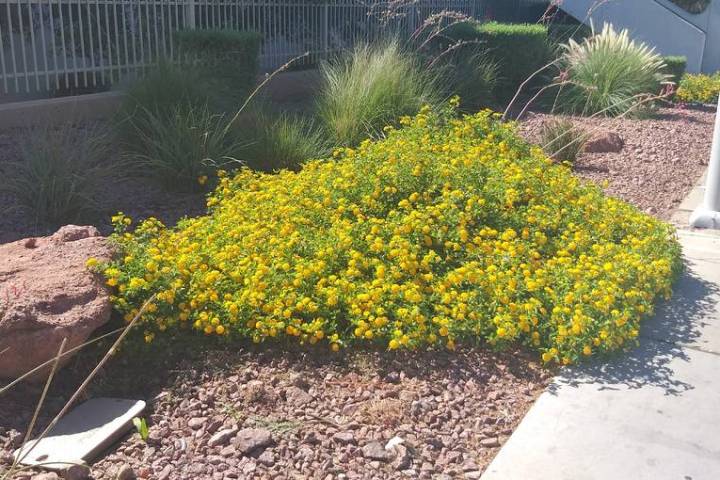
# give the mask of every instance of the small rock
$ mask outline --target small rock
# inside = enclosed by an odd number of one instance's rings
[[[273,443],[272,435],[270,431],[266,429],[248,428],[239,431],[233,443],[234,443],[235,448],[241,455],[245,455],[259,449],[267,447]]]
[[[285,396],[288,402],[296,406],[300,406],[308,403],[312,401],[312,396],[308,393],[302,389],[296,386],[290,386],[285,391]]]
[[[387,450],[391,450],[398,445],[400,445],[404,443],[404,439],[398,436],[395,436],[389,440],[385,446],[386,451]]]
[[[23,435],[18,431],[13,429],[8,432],[9,442],[10,445],[14,447],[19,447],[22,445],[23,439]]]
[[[88,466],[81,464],[75,464],[65,469],[62,474],[65,480],[83,480],[87,479],[90,475],[90,469]]]
[[[50,238],[53,241],[61,243],[75,242],[76,241],[88,238],[101,236],[99,230],[93,226],[88,226],[66,225],[57,230]]]
[[[218,419],[216,419],[208,424],[205,430],[209,433],[215,433],[223,424],[222,420]]]
[[[449,451],[445,456],[445,462],[449,464],[455,463],[459,463],[462,461],[463,455],[461,452],[455,451]]]
[[[225,447],[220,451],[220,455],[224,457],[231,457],[234,455],[236,450],[234,445],[230,445]]]
[[[387,451],[380,442],[376,441],[372,441],[362,447],[362,452],[364,457],[372,460],[376,460],[384,462],[388,462],[392,460],[396,455],[394,451]]]
[[[336,442],[345,445],[349,444],[353,444],[356,442],[354,434],[351,432],[337,432],[332,437]]]
[[[411,402],[410,411],[411,415],[417,416],[423,413],[432,409],[432,405],[429,401],[422,399]]]
[[[476,480],[480,479],[482,475],[482,471],[471,471],[469,472],[465,472],[464,477],[465,479],[472,480]]]
[[[189,420],[187,426],[188,424],[188,427],[194,430],[198,430],[199,429],[204,425],[206,421],[206,417],[194,417]]]
[[[166,465],[158,474],[157,476],[158,480],[167,480],[170,476],[172,472],[172,468],[170,465]]]
[[[269,397],[269,394],[263,382],[258,380],[252,380],[247,383],[245,391],[245,400],[249,403],[254,403],[262,401]]]
[[[621,151],[624,146],[624,140],[617,133],[606,131],[601,131],[594,134],[587,142],[584,149],[588,153],[610,153],[608,152],[616,153]]]
[[[127,464],[123,464],[117,471],[116,475],[115,480],[135,480],[136,478],[135,472],[131,466]]]
[[[301,373],[292,373],[290,379],[291,385],[295,386],[304,390],[307,391],[310,385],[305,375]]]
[[[401,381],[401,377],[399,372],[395,371],[392,371],[385,375],[385,381],[389,383],[396,384],[400,382]]]
[[[147,440],[146,440],[148,444],[153,445],[160,445],[164,436],[157,430],[151,430],[148,435]]]
[[[44,472],[37,475],[32,476],[32,480],[59,480],[60,477],[54,472]]]
[[[398,444],[391,449],[396,455],[393,461],[393,467],[397,470],[405,470],[412,466],[412,458],[408,448],[401,444]]]
[[[231,428],[227,429],[224,429],[217,432],[209,439],[208,444],[209,447],[213,447],[217,446],[226,445],[233,436],[237,433],[237,429]]]
[[[497,437],[493,437],[489,438],[485,438],[480,441],[480,446],[484,448],[492,448],[500,446],[500,443]]]
[[[257,461],[261,464],[265,466],[270,467],[274,465],[275,463],[275,458],[273,454],[273,453],[268,450],[265,450],[257,459]]]
[[[342,414],[345,416],[352,416],[358,409],[360,404],[354,403],[351,404],[348,404],[344,406],[342,410]]]

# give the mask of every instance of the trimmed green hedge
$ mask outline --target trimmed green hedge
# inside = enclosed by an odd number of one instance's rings
[[[480,23],[466,22],[454,26],[448,30],[447,37],[454,41],[479,41],[490,57],[498,64],[499,70],[498,85],[495,94],[498,100],[505,101],[511,99],[518,87],[532,74],[546,63],[550,56],[550,51],[548,39],[548,30],[546,26],[535,24],[507,24],[495,22]]]
[[[259,65],[258,60],[261,41],[260,34],[253,32],[241,32],[230,30],[187,30],[176,32],[176,42],[179,49],[193,64],[201,66],[200,71],[205,80],[222,88],[227,88],[231,90],[233,96],[245,96],[256,83]]]
[[[679,83],[686,70],[687,60],[685,56],[666,56],[662,58],[666,65],[665,73],[671,76],[671,80],[676,84],[680,84]]]

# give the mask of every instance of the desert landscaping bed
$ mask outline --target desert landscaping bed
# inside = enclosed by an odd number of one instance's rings
[[[168,355],[119,355],[88,394],[92,396],[119,396],[149,400],[149,438],[144,442],[137,433],[130,434],[92,466],[93,478],[115,479],[120,471],[133,471],[138,477],[164,479],[203,478],[478,478],[549,380],[551,372],[538,364],[532,353],[493,353],[486,347],[412,354],[361,352],[326,355],[285,350],[280,353],[258,348],[223,349],[215,345],[202,349],[196,345]],[[701,175],[709,152],[714,112],[667,107],[652,119],[573,119],[587,129],[618,133],[624,144],[620,152],[582,153],[574,167],[578,174],[591,181],[608,183],[608,191],[665,220]],[[203,209],[202,194],[168,194],[142,178],[107,186],[108,214],[119,209],[136,218],[155,216],[170,224],[185,215],[195,215]],[[31,418],[40,387],[23,385],[4,398],[0,416],[0,455],[7,466]],[[52,392],[39,424],[47,423],[92,366],[97,352],[88,352],[74,359]],[[11,210],[2,217],[0,242],[46,233],[24,222],[21,212]],[[521,132],[533,141],[546,115],[532,114],[520,124]],[[6,147],[0,165],[17,151],[14,135],[7,133],[2,137]],[[154,352],[165,352],[172,347],[152,346]],[[110,226],[103,220],[97,226],[105,233]],[[13,199],[2,199],[11,207]]]
[[[574,123],[583,127],[590,133],[613,133],[619,135],[624,144],[619,152],[582,153],[574,166],[575,172],[581,177],[601,184],[607,180],[607,193],[620,198],[636,206],[643,211],[666,221],[696,183],[706,167],[709,158],[715,114],[714,110],[674,107],[661,109],[649,119],[571,117]],[[537,141],[539,128],[552,116],[538,113],[529,115],[521,123],[521,132],[530,140]]]
[[[145,443],[136,432],[128,435],[91,468],[94,479],[115,479],[120,470],[131,468],[139,478],[167,479],[282,478],[477,478],[547,383],[551,371],[539,366],[529,354],[514,352],[495,354],[484,348],[410,354],[363,352],[331,355],[303,352],[277,353],[250,347],[234,351],[214,348],[201,355],[149,355],[155,360],[132,360],[133,355],[118,357],[89,392],[91,396],[113,395],[148,399],[149,437]],[[29,420],[42,387],[23,385],[4,398],[0,416],[0,455],[6,465]],[[43,414],[41,424],[48,421],[92,362],[92,354],[84,354],[72,361]],[[391,439],[402,444],[389,450],[384,448]]]

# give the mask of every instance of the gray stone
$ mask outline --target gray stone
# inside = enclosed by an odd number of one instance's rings
[[[333,435],[332,439],[338,443],[346,445],[348,444],[352,444],[356,442],[353,432],[338,432]]]
[[[107,448],[132,427],[132,419],[140,415],[145,407],[145,402],[140,401],[110,398],[96,398],[87,401],[72,410],[58,422],[45,438],[39,441],[33,440],[27,443],[22,451],[19,449],[15,451],[16,458],[23,457],[21,463],[25,465],[35,465],[42,464],[45,469],[64,471],[68,464],[91,462],[97,454]],[[28,450],[30,454],[24,455]]]
[[[273,443],[272,435],[270,431],[266,429],[247,428],[239,431],[233,442],[236,450],[242,455],[246,455],[256,450],[267,447]]]
[[[362,449],[363,456],[371,460],[376,460],[384,462],[392,461],[396,454],[394,451],[390,451],[386,450],[380,442],[376,441],[372,441],[363,446]]]
[[[497,437],[492,437],[490,438],[485,438],[480,441],[480,446],[483,448],[492,448],[500,446],[500,443]]]
[[[208,444],[209,447],[213,447],[222,445],[226,445],[231,438],[237,433],[237,429],[233,428],[224,429],[217,432],[209,439]]]
[[[194,430],[197,430],[201,428],[206,422],[206,418],[204,417],[193,417],[195,418],[191,418],[188,422],[188,427]]]
[[[70,466],[63,470],[62,475],[65,480],[84,480],[89,478],[91,473],[90,469],[87,465],[81,464],[76,464]]]
[[[294,386],[289,386],[285,391],[285,395],[288,402],[289,403],[297,406],[301,406],[308,403],[312,401],[312,396],[301,388]]]
[[[32,480],[59,480],[60,477],[54,472],[43,472],[32,477]]]
[[[136,475],[133,469],[130,465],[124,464],[117,471],[115,479],[118,480],[136,480]]]
[[[265,450],[257,459],[257,461],[261,464],[265,466],[270,467],[274,465],[275,463],[275,458],[272,452]]]
[[[401,444],[399,444],[393,447],[392,447],[391,451],[395,453],[395,458],[393,461],[393,467],[397,470],[405,470],[409,468],[412,464],[412,457],[410,453],[408,448]]]

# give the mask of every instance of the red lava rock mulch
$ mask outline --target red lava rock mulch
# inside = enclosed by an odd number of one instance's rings
[[[551,373],[535,364],[534,357],[520,352],[497,354],[480,349],[405,354],[365,352],[332,355],[294,352],[276,353],[255,349],[251,351],[205,351],[201,360],[133,360],[120,356],[94,387],[91,395],[120,395],[149,400],[150,437],[144,443],[136,432],[128,435],[92,468],[93,479],[114,479],[120,469],[132,469],[139,478],[166,479],[408,478],[477,478],[549,381]],[[8,463],[11,450],[20,442],[42,387],[23,385],[3,398],[0,413],[0,456]],[[40,422],[45,424],[71,392],[69,384],[79,384],[80,376],[69,382],[72,365],[62,380],[69,386],[55,390]],[[388,441],[399,445],[387,449]],[[74,363],[88,361],[81,356]]]
[[[619,134],[624,142],[622,150],[616,153],[583,153],[575,164],[575,171],[580,177],[599,183],[607,180],[609,184],[606,190],[610,195],[616,196],[661,219],[667,220],[696,183],[708,164],[715,116],[714,111],[674,107],[660,109],[655,117],[646,119],[588,118],[573,117],[573,121],[591,131],[600,129]],[[540,126],[552,116],[544,114],[532,114],[520,124],[521,133],[536,142]]]

